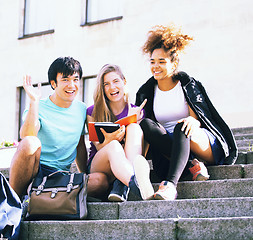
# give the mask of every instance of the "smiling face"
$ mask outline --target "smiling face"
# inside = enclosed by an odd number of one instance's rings
[[[166,52],[161,48],[157,49],[156,49],[152,52],[150,60],[150,67],[152,74],[157,81],[169,79],[173,74],[176,68],[177,64],[178,63],[174,62],[172,63]]]
[[[126,83],[125,79],[121,79],[120,75],[115,72],[110,72],[104,75],[103,88],[104,86],[104,92],[109,101],[114,102],[116,102],[124,100],[124,87]]]
[[[57,82],[57,85],[55,81],[51,81],[51,84],[55,91],[51,98],[50,98],[57,106],[66,108],[70,106],[72,102],[75,98],[78,92],[80,84],[79,74],[77,73],[67,76],[63,76],[63,74],[62,73],[58,73],[56,78]]]

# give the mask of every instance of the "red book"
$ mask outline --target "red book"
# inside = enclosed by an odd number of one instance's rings
[[[103,136],[101,136],[102,132],[98,129],[102,128],[105,129],[106,132],[112,132],[117,130],[120,126],[124,125],[126,126],[132,123],[137,123],[137,115],[135,114],[133,115],[127,116],[118,120],[115,122],[114,123],[110,122],[89,122],[88,124],[89,136],[89,140],[92,141],[99,141],[100,139],[100,143],[103,142]]]

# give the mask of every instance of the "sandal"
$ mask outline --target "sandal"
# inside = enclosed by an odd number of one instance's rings
[[[209,177],[208,172],[206,166],[205,167],[204,163],[200,162],[196,159],[193,159],[192,161],[193,167],[189,168],[189,169],[193,176],[192,180],[195,181],[204,181],[208,180],[210,176]]]

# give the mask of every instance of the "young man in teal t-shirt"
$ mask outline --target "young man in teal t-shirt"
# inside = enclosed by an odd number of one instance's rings
[[[80,80],[82,76],[82,69],[80,63],[76,60],[70,57],[62,57],[56,59],[51,65],[48,71],[48,80],[54,90],[53,94],[45,99],[41,99],[40,84],[37,91],[32,85],[31,76],[24,76],[23,86],[30,100],[29,109],[25,110],[23,117],[24,122],[20,130],[21,141],[12,160],[10,171],[10,177],[9,181],[11,186],[17,193],[21,197],[34,177],[38,174],[45,176],[58,170],[69,170],[70,166],[75,159],[79,170],[85,173],[87,160],[87,152],[84,140],[84,128],[86,117],[86,106],[82,101],[75,100],[80,86]],[[89,175],[88,190],[88,195],[95,197],[100,197],[107,191],[108,187],[107,177],[102,173],[94,173]]]

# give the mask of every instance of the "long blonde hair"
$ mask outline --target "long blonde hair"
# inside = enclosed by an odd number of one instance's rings
[[[97,77],[97,85],[95,89],[93,99],[94,97],[94,107],[93,111],[92,116],[93,117],[95,122],[112,122],[116,121],[116,117],[113,113],[110,108],[109,101],[104,91],[104,76],[108,73],[112,72],[116,72],[124,82],[125,78],[119,66],[112,64],[105,64],[101,69]],[[125,101],[128,102],[128,96],[125,92]]]

